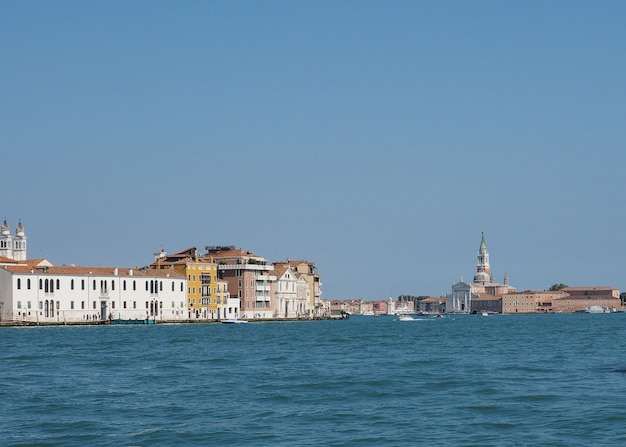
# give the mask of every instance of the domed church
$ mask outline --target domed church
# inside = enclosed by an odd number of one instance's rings
[[[477,270],[472,282],[466,282],[462,279],[458,282],[452,284],[452,293],[446,296],[446,312],[457,313],[469,313],[473,310],[471,305],[472,301],[480,298],[492,298],[499,297],[510,292],[516,292],[515,288],[509,285],[508,275],[505,272],[503,283],[497,283],[491,273],[489,261],[489,254],[485,240],[483,232],[477,258]]]

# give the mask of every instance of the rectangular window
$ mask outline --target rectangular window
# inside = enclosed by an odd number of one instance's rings
[[[93,301],[93,309],[96,309],[96,301]]]
[[[17,278],[17,289],[20,290],[21,288],[21,279],[19,278]]]
[[[85,307],[85,301],[81,301],[81,309],[83,309],[84,311]]]
[[[124,280],[123,283],[123,290],[126,291],[126,280]]]
[[[30,278],[28,279],[27,280],[27,289],[30,290],[31,288],[31,282]]]
[[[115,281],[113,280],[112,279],[111,286],[112,291],[116,290],[115,289]]]
[[[127,303],[125,300],[123,303],[123,308],[126,309],[127,307]]]
[[[17,301],[17,309],[21,309],[22,305],[21,307],[21,301]]]
[[[71,282],[71,290],[74,290],[74,279],[72,279]]]
[[[133,301],[133,308],[136,309],[136,301]]]
[[[28,301],[27,304],[27,308],[30,309],[31,309],[31,301]]]
[[[70,304],[70,309],[72,309],[73,311],[74,307],[74,301],[71,301]]]
[[[85,279],[81,280],[81,290],[85,290],[85,280],[83,280]]]
[[[115,309],[115,304],[114,300],[111,304],[111,308],[114,309]]]
[[[174,308],[175,308],[175,303],[173,300],[171,303],[171,307]]]
[[[96,288],[96,280],[93,280],[93,289],[95,292]]]

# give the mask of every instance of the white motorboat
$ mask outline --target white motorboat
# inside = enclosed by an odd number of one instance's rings
[[[226,320],[221,320],[221,323],[224,324],[246,324],[249,322],[245,320],[235,319],[224,319]]]
[[[405,314],[404,315],[400,315],[398,318],[398,321],[416,321],[411,315]]]

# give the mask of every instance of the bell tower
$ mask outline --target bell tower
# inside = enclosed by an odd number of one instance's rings
[[[490,274],[489,253],[488,253],[484,236],[484,233],[481,233],[482,235],[480,246],[477,259],[478,259],[477,266],[477,273],[485,272],[488,276]]]
[[[27,246],[25,232],[20,219],[17,227],[13,247],[13,259],[20,261],[27,260]]]
[[[5,218],[3,224],[0,228],[0,256],[7,257],[5,258],[13,259],[13,246],[12,239],[9,226]]]

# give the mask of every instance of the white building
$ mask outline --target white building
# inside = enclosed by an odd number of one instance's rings
[[[188,314],[186,303],[186,278],[173,270],[136,269],[105,267],[54,266],[45,260],[36,260],[10,263],[5,260],[0,265],[0,322],[63,323],[112,320],[137,320],[174,321],[186,319]]]

